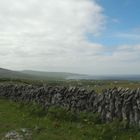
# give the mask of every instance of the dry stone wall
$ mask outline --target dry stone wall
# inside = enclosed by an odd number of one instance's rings
[[[99,113],[100,117],[104,122],[108,122],[113,120],[116,119],[127,121],[131,124],[135,124],[140,126],[140,90],[139,88],[134,90],[119,88],[105,89],[102,93],[98,94],[94,91],[89,91],[81,88],[73,87],[57,87],[41,86],[39,87],[31,85],[7,85],[1,84],[0,87],[0,98],[6,98],[14,100],[14,101],[35,102],[41,105],[47,109],[49,107],[55,105],[53,106],[58,106],[63,107],[69,110],[80,111]]]

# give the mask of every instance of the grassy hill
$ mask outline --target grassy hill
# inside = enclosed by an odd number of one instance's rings
[[[140,75],[88,75],[72,73],[62,72],[52,72],[38,71],[28,70],[18,71],[14,71],[6,69],[0,68],[0,78],[18,79],[22,79],[37,80],[106,80],[104,81],[108,80],[115,81],[113,80],[126,81],[140,81]]]
[[[4,78],[15,79],[21,78],[22,79],[28,79],[32,78],[32,76],[28,74],[26,74],[16,71],[14,71],[6,69],[0,68],[0,78]]]
[[[76,76],[78,77],[83,76],[83,75],[71,73],[61,72],[51,72],[39,71],[25,70],[24,71],[20,71],[24,74],[33,75],[41,78],[42,79],[68,79],[70,77],[75,77],[73,76],[77,77]]]
[[[0,68],[0,78],[16,79],[23,79],[38,80],[64,80],[69,78],[70,77],[80,77],[84,75],[70,73],[62,72],[52,72],[36,71],[29,70],[19,71],[14,71],[6,69]]]

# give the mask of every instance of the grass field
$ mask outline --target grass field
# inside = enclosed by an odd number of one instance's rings
[[[94,90],[99,93],[100,91],[101,93],[103,89],[106,89],[116,87],[129,88],[131,89],[140,88],[140,81],[121,81],[105,80],[35,80],[19,79],[12,79],[0,78],[0,83],[4,83],[7,84],[5,83],[20,84],[27,84],[40,85],[57,86],[68,86],[66,87],[74,86],[83,88],[91,90]]]
[[[52,108],[48,110],[44,110],[39,106],[35,104],[26,105],[22,103],[17,103],[4,99],[0,99],[0,140],[5,136],[7,132],[15,131],[20,132],[21,129],[26,128],[31,133],[30,137],[25,137],[25,140],[140,140],[140,129],[132,127],[128,128],[125,127],[125,123],[119,122],[117,120],[113,122],[108,124],[104,124],[99,121],[98,115],[93,114],[77,113],[69,112],[63,109],[57,108]],[[140,88],[140,82],[124,81],[110,81],[88,80],[55,80],[41,81],[14,79],[0,79],[0,83],[3,84],[11,83],[14,84],[25,84],[42,85],[44,84],[50,86],[75,86],[92,90],[99,92],[106,88],[119,87],[129,88],[133,89],[136,88]]]
[[[47,111],[45,111],[40,107],[36,105],[33,104],[29,105],[25,105],[20,103],[16,103],[8,100],[0,99],[0,140],[4,137],[7,132],[14,131],[12,130],[18,131],[22,128],[25,128],[29,130],[31,134],[31,136],[26,138],[26,140],[139,140],[140,138],[140,132],[138,128],[125,128],[123,123],[119,123],[116,121],[113,122],[108,124],[102,124],[99,119],[97,115],[81,113],[77,114],[71,112],[71,113],[63,109],[56,108],[52,108]]]

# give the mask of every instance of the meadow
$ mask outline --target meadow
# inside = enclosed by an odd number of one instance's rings
[[[71,112],[62,108],[52,107],[47,110],[38,105],[34,103],[27,104],[20,102],[14,102],[10,100],[4,99],[0,99],[0,139],[5,140],[5,135],[9,132],[15,131],[19,133],[24,133],[20,130],[25,130],[29,132],[29,135],[23,135],[24,140],[140,140],[140,128],[134,126],[126,127],[125,122],[119,122],[117,119],[112,122],[108,123],[102,123],[97,114],[87,113],[80,112],[82,113]],[[44,84],[50,86],[75,86],[91,90],[92,89],[98,92],[106,88],[118,87],[131,88],[136,88],[140,87],[140,82],[124,81],[109,81],[77,80],[69,80],[63,81],[65,80],[57,81],[59,80],[51,81],[53,80],[47,81],[39,81],[12,79],[1,79],[0,84],[5,84],[9,83],[16,84],[29,84],[40,85]]]
[[[57,108],[51,108],[47,111],[43,110],[39,105],[33,104],[27,105],[23,103],[16,103],[8,100],[2,99],[0,101],[0,139],[4,138],[7,132],[16,131],[20,133],[21,128],[22,129],[26,129],[30,132],[30,136],[24,136],[25,140],[48,140],[46,139],[53,140],[107,140],[139,140],[140,138],[140,129],[132,127],[128,128],[125,127],[124,123],[118,122],[117,120],[112,122],[112,123],[105,124],[101,123],[98,117],[98,115],[81,113],[76,114],[73,112],[69,112],[63,109]]]

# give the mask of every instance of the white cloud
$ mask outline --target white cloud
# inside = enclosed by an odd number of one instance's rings
[[[39,69],[50,68],[54,65],[63,68],[67,65],[71,64],[81,57],[85,57],[88,55],[95,55],[99,53],[102,48],[102,45],[87,42],[85,38],[85,33],[90,32],[94,35],[98,35],[104,26],[105,17],[102,13],[102,7],[98,5],[95,1],[87,0],[60,0],[62,1],[54,0],[6,0],[4,1],[0,0],[0,23],[1,21],[0,30],[0,53],[0,58],[5,60],[2,62],[0,62],[1,66],[6,67],[10,67],[14,69],[31,68]],[[25,64],[25,60],[27,61]]]
[[[4,0],[0,0],[0,63],[0,67],[15,69],[30,69],[52,71],[64,71],[84,73],[97,73],[95,74],[114,73],[129,73],[134,72],[138,73],[140,70],[140,66],[138,66],[140,59],[140,45],[132,46],[126,45],[117,47],[112,54],[108,55],[104,55],[108,53],[106,47],[100,44],[88,42],[85,36],[86,33],[89,32],[95,36],[99,34],[104,29],[105,25],[106,17],[103,13],[102,7],[95,2],[97,1],[85,0]],[[134,66],[137,70],[132,70]]]
[[[140,60],[140,44],[136,44],[138,45],[126,45],[116,46],[114,50],[111,55],[98,57],[97,59],[97,63],[96,67],[98,71],[98,73],[103,74],[139,74],[140,68],[140,64],[139,66]],[[100,65],[100,66],[98,65],[99,63]]]
[[[122,39],[127,39],[136,41],[140,40],[140,27],[134,27],[134,28],[127,30],[129,31],[124,32],[120,32],[116,33],[115,37],[118,37]]]
[[[131,33],[120,33],[116,34],[116,38],[117,37],[125,39],[136,40],[140,40],[140,34],[139,33],[135,33],[133,32]]]

